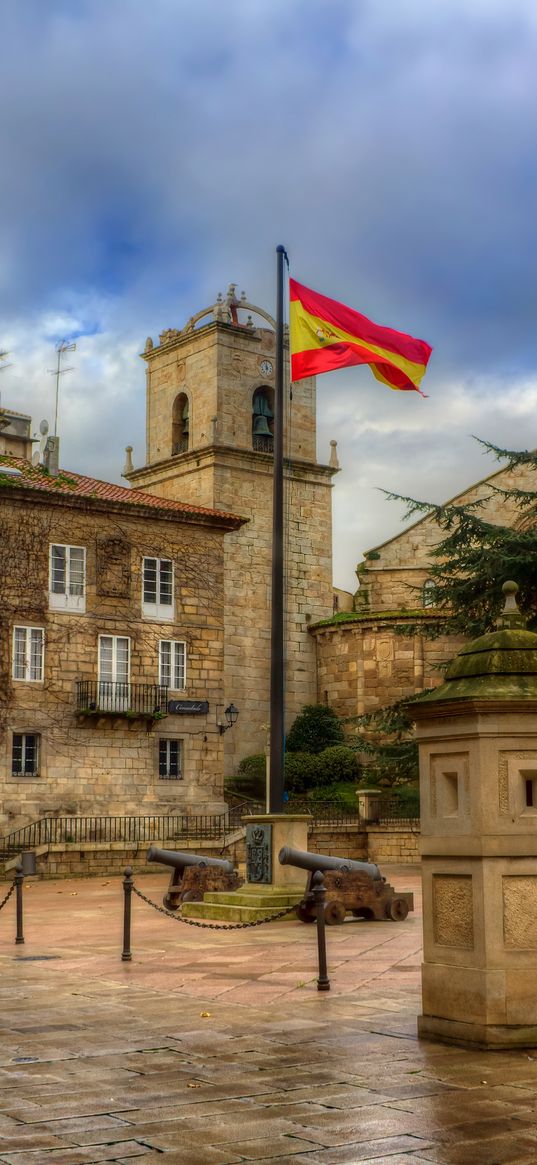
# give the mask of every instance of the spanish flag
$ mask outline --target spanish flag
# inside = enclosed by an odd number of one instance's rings
[[[419,386],[426,369],[432,349],[426,342],[374,323],[354,310],[290,279],[290,323],[291,379],[295,381],[351,365],[369,364],[373,375],[393,389],[421,391]]]

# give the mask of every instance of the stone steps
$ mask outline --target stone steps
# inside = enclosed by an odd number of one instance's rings
[[[278,914],[282,909],[294,907],[303,897],[303,887],[284,890],[280,887],[267,886],[262,889],[257,886],[246,886],[237,891],[225,892],[209,892],[205,893],[203,902],[191,902],[183,903],[181,911],[184,917],[196,919],[210,919],[233,922],[252,922]],[[287,916],[292,920],[296,918],[294,911]]]

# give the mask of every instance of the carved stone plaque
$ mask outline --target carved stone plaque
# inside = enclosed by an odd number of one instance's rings
[[[247,883],[259,883],[270,884],[272,877],[272,827],[269,823],[265,825],[255,823],[246,826],[246,859]]]
[[[474,945],[473,896],[472,876],[464,875],[439,875],[433,875],[433,923],[435,943],[445,946],[472,949]]]
[[[131,550],[129,543],[120,538],[98,539],[97,546],[97,572],[96,587],[98,595],[113,597],[128,598],[130,594],[131,568],[130,564]]]

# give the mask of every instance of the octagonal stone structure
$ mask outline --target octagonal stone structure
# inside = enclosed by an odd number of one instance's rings
[[[422,970],[422,1013],[417,1023],[420,1037],[490,1049],[537,1046],[537,749],[537,634],[527,631],[515,601],[516,583],[505,583],[506,605],[495,630],[466,645],[448,667],[444,684],[408,706],[416,722],[420,757],[422,872],[424,903],[424,960]]]

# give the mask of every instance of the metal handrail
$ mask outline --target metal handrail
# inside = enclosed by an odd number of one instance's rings
[[[249,813],[264,813],[264,804],[250,801],[219,814],[193,815],[181,814],[129,816],[45,817],[20,828],[0,839],[0,858],[45,845],[99,843],[118,841],[140,843],[162,840],[209,839],[218,840],[243,824],[242,818]],[[334,802],[289,801],[284,806],[286,813],[306,812],[311,814],[313,824],[354,825],[380,824],[419,825],[419,813],[412,813],[396,799],[381,800],[371,805],[367,820],[354,811]]]

